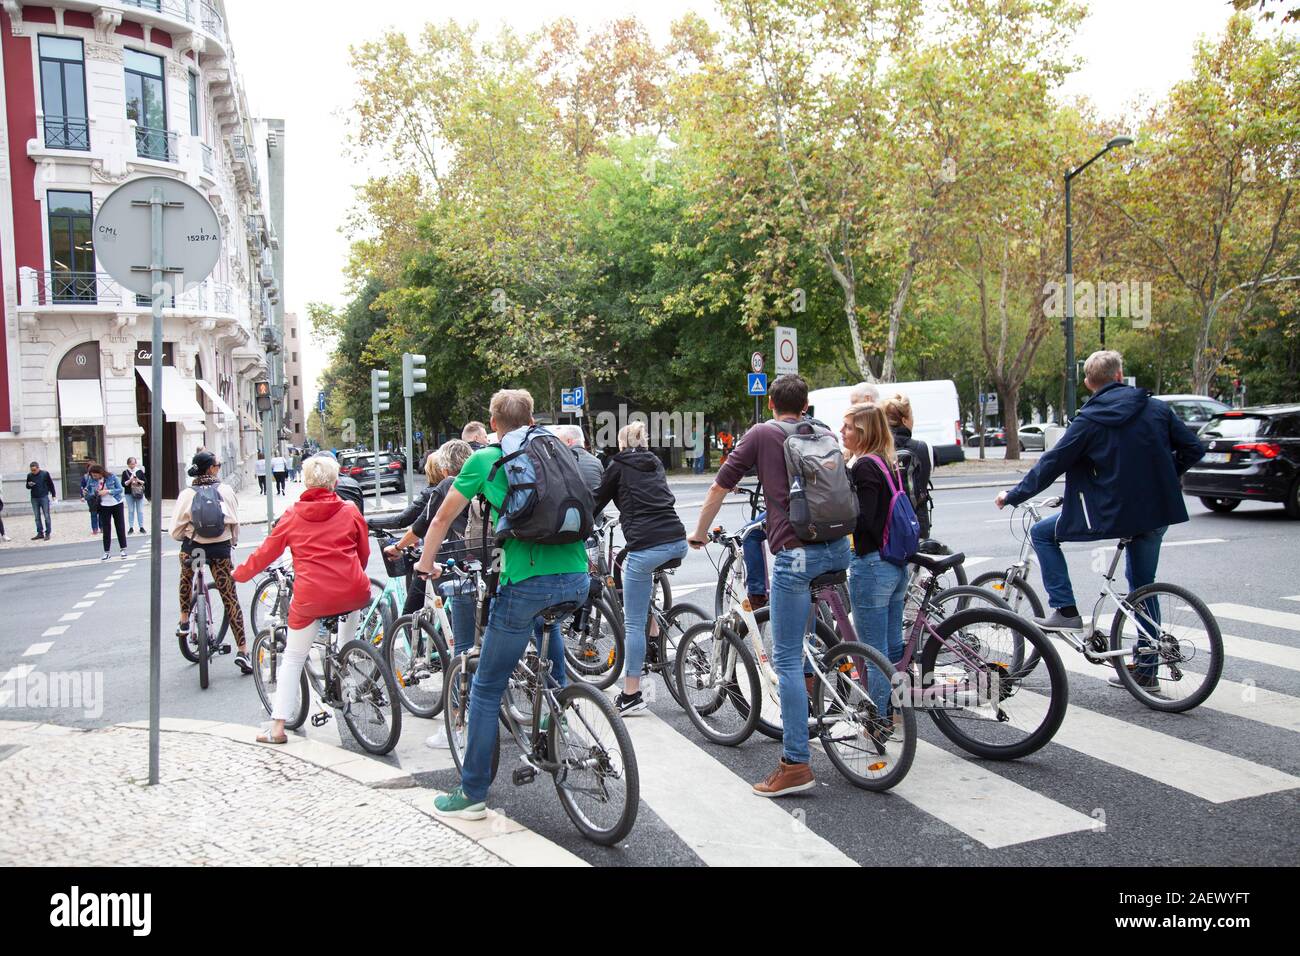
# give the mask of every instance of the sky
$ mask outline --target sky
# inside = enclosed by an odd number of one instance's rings
[[[711,0],[559,0],[476,0],[469,16],[457,12],[461,7],[421,0],[371,0],[362,13],[353,0],[226,0],[227,24],[252,111],[259,116],[286,120],[286,225],[281,241],[286,253],[286,273],[281,284],[286,310],[301,315],[306,337],[306,304],[319,301],[341,307],[346,301],[347,240],[339,230],[353,201],[353,188],[369,175],[344,152],[345,114],[354,94],[348,48],[396,28],[413,35],[430,19],[476,20],[487,33],[503,22],[524,33],[560,16],[569,16],[581,27],[593,27],[629,13],[637,16],[659,43],[667,39],[670,22],[691,9],[716,23]],[[1187,76],[1196,38],[1219,33],[1231,12],[1226,0],[1090,0],[1091,14],[1077,33],[1074,50],[1083,63],[1064,88],[1063,95],[1090,97],[1102,116],[1123,116],[1136,99],[1157,100],[1176,81]],[[317,378],[327,362],[326,351],[308,338],[304,342],[304,398],[313,404]]]

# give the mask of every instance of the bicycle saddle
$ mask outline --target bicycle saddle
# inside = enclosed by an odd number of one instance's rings
[[[918,553],[910,556],[908,561],[925,569],[936,575],[940,574],[963,563],[965,558],[964,553],[958,553],[939,558],[933,558]]]
[[[823,588],[832,587],[844,583],[847,579],[847,571],[842,570],[825,573],[813,579],[810,583],[810,590],[815,591]]]
[[[655,568],[655,573],[672,569],[680,568],[683,558],[672,558]]]
[[[566,602],[548,607],[542,610],[539,614],[548,624],[561,617],[577,612],[582,605],[577,602]]]

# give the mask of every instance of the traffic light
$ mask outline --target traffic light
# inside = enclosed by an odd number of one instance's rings
[[[270,412],[272,408],[272,403],[271,386],[268,380],[257,380],[255,383],[255,400],[257,411],[263,414]]]
[[[387,370],[372,370],[372,414],[377,415],[390,409],[389,373]]]
[[[424,354],[403,353],[403,391],[404,397],[408,398],[427,391],[427,385],[424,381],[428,373],[423,367],[428,359]]]

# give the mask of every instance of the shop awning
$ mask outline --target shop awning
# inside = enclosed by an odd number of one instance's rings
[[[163,366],[161,370],[163,387],[162,406],[166,421],[173,422],[194,419],[204,419],[206,414],[196,399],[194,392],[194,381],[182,379],[178,369],[171,366]],[[137,371],[147,388],[152,389],[151,368],[137,365]]]
[[[60,422],[64,426],[101,426],[105,424],[105,411],[102,397],[101,384],[98,379],[60,379],[58,385]]]
[[[211,384],[201,379],[196,379],[197,384],[204,392],[214,404],[218,413],[232,418],[237,418],[235,410],[228,405]]]

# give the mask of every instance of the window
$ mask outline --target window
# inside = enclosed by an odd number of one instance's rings
[[[292,352],[292,363],[296,364],[299,360],[298,359],[298,352]]]
[[[167,161],[175,160],[168,138],[163,58],[129,49],[125,49],[126,109],[127,118],[136,123],[136,153],[138,157]]]
[[[76,38],[39,36],[39,45],[43,119],[45,144],[47,148],[89,150],[89,139],[82,40]]]
[[[93,215],[91,194],[87,192],[48,191],[47,195],[48,225],[50,248],[50,267],[48,293],[52,302],[96,303],[96,282],[92,230]]]
[[[188,75],[188,88],[191,136],[200,137],[199,96],[199,78],[197,73],[190,71]]]
[[[294,387],[298,387],[299,383],[299,378],[296,374],[293,378],[292,383]]]
[[[296,399],[294,401],[294,410],[299,412],[300,408],[300,400]]]
[[[295,327],[291,327],[291,337],[296,339],[296,334],[297,330],[295,325]]]

